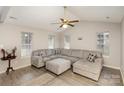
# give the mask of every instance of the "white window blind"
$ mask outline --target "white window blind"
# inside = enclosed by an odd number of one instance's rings
[[[31,55],[32,45],[32,33],[28,32],[22,32],[21,35],[21,56],[24,57],[29,57]]]
[[[104,55],[109,56],[109,32],[101,32],[97,34],[97,48],[101,50],[102,51]]]

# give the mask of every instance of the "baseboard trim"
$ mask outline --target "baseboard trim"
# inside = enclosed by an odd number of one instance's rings
[[[124,74],[121,68],[120,70],[122,79],[123,84],[124,86]]]
[[[29,66],[31,66],[31,64],[26,65],[13,68],[16,70]],[[5,71],[1,71],[0,74],[7,72]]]
[[[29,66],[31,66],[31,64],[26,65],[22,66],[21,66],[14,68],[15,70],[23,68]]]
[[[120,70],[120,67],[108,66],[109,65],[104,65],[102,66],[110,68]]]

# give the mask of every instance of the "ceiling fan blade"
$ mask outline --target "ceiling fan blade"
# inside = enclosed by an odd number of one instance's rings
[[[64,26],[62,25],[64,24],[60,25],[60,28]]]
[[[72,20],[74,21],[69,21],[69,23],[79,22],[79,20]]]
[[[63,22],[64,22],[64,19],[62,18],[59,19]]]
[[[74,27],[74,25],[70,24],[67,25]]]

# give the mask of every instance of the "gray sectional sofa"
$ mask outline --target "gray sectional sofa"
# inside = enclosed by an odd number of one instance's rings
[[[97,51],[84,50],[76,49],[62,49],[56,48],[58,49],[44,49],[36,50],[32,52],[31,61],[31,65],[32,65],[38,68],[45,66],[45,63],[48,61],[58,58],[62,58],[68,60],[72,61],[71,62],[71,64],[73,68],[73,72],[79,74],[90,78],[97,81],[99,79],[100,73],[102,69],[103,64],[103,60],[102,53]],[[95,58],[94,62],[89,62],[87,59],[89,54],[93,54],[96,55],[96,60]]]

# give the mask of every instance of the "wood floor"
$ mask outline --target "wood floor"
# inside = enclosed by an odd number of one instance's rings
[[[122,78],[121,80],[120,72],[117,70],[106,68],[104,67],[100,76],[100,78],[98,82],[92,80],[77,74],[73,73],[72,70],[69,70],[58,76],[48,71],[44,68],[37,69],[37,68],[30,66],[28,67],[22,68],[10,73],[9,75],[6,75],[6,73],[0,74],[0,86],[13,86],[28,85],[32,85],[43,86],[41,85],[48,86],[121,86],[122,84]]]

